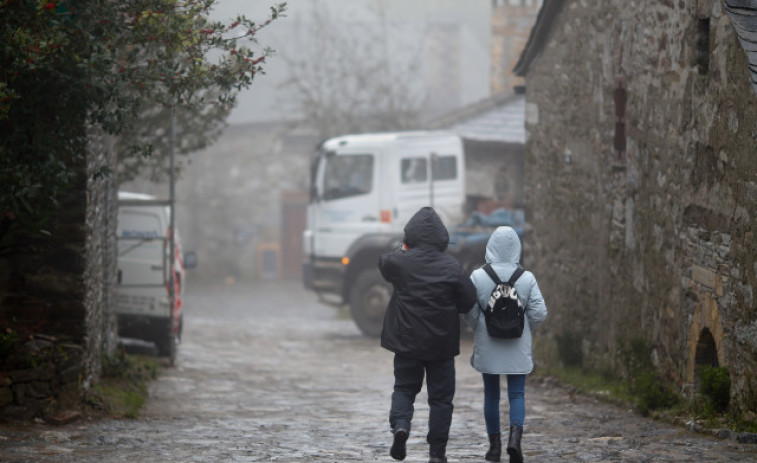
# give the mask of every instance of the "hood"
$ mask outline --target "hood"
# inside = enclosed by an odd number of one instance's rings
[[[506,226],[500,226],[494,231],[490,237],[486,247],[486,252],[485,259],[487,263],[505,263],[518,264],[520,260],[522,246],[516,231],[512,227]]]
[[[404,229],[405,235],[404,240],[408,247],[423,247],[436,249],[440,251],[446,250],[449,240],[448,232],[437,213],[430,207],[423,207],[410,219]]]

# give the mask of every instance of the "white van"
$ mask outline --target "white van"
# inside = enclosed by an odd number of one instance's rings
[[[118,292],[116,303],[119,336],[153,342],[157,348],[159,355],[169,357],[170,361],[174,360],[178,341],[182,330],[182,298],[185,285],[185,263],[181,253],[181,244],[179,234],[175,234],[175,255],[173,269],[174,299],[172,304],[169,284],[171,280],[170,249],[170,209],[168,201],[159,200],[149,195],[127,192],[119,192],[117,233],[118,251],[117,265],[118,269]]]

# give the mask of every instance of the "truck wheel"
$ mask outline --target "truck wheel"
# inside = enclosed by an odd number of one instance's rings
[[[358,276],[351,290],[349,302],[351,315],[357,326],[366,336],[377,337],[381,334],[384,315],[391,296],[391,286],[385,282],[378,270],[370,270],[362,273]]]

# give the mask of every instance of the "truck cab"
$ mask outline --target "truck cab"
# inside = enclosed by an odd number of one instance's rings
[[[405,223],[423,206],[432,206],[447,226],[462,222],[465,199],[465,162],[462,142],[458,136],[447,132],[425,131],[348,135],[329,139],[319,147],[311,167],[310,200],[307,211],[307,227],[303,234],[304,263],[303,274],[305,287],[322,294],[334,294],[341,304],[348,304],[354,321],[363,333],[370,336],[379,336],[383,323],[383,316],[393,289],[382,278],[377,268],[378,256],[401,245]]]

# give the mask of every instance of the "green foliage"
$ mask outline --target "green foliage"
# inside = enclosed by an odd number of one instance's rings
[[[583,363],[583,351],[582,347],[583,341],[583,336],[579,333],[565,331],[555,336],[559,358],[562,364],[567,367],[581,367]]]
[[[651,415],[677,423],[694,419],[710,429],[730,429],[737,432],[757,432],[757,424],[748,413],[743,415],[739,410],[729,410],[727,406],[730,390],[730,375],[726,368],[705,367],[699,371],[701,393],[690,400],[683,399],[673,387],[658,375],[651,361],[652,346],[641,338],[620,343],[618,357],[625,372],[621,375],[612,374],[609,368],[592,369],[582,366],[564,367],[563,353],[556,351],[576,344],[576,335],[562,335],[560,343],[534,342],[535,356],[540,362],[534,374],[554,376],[562,383],[572,386],[577,391],[613,403],[618,403],[625,406],[631,402],[642,415]]]
[[[669,408],[675,405],[679,400],[678,396],[667,384],[663,383],[657,374],[652,371],[642,371],[635,379],[633,383],[633,392],[637,399],[637,405],[639,410],[642,415],[648,415],[651,410],[656,410],[664,408]]]
[[[616,377],[610,377],[605,374],[573,367],[569,368],[561,366],[555,366],[548,369],[549,374],[557,378],[563,383],[569,384],[579,392],[603,397],[613,401],[632,402],[633,398],[629,390],[627,382],[623,381]]]
[[[728,427],[733,430],[737,432],[757,433],[757,422],[748,420],[742,416],[738,414],[734,414],[731,416],[727,416],[726,422]]]
[[[730,400],[730,392],[731,382],[729,370],[725,367],[702,366],[699,371],[700,385],[700,392],[712,406],[716,412],[725,412],[728,408]]]
[[[631,394],[635,397],[635,401],[641,414],[647,416],[650,411],[669,408],[677,404],[680,397],[658,375],[652,362],[653,346],[644,338],[637,337],[619,343],[618,356],[622,370],[622,375],[626,378]]]
[[[99,383],[94,386],[87,399],[87,403],[90,409],[101,411],[113,416],[133,418],[138,417],[142,407],[148,395],[148,388],[149,382],[157,377],[160,371],[160,365],[156,359],[152,357],[129,355],[121,352],[114,357],[106,359],[103,366],[103,374]]]
[[[166,154],[170,152],[171,140],[170,135],[171,113],[170,108],[157,105],[142,111],[138,121],[128,127],[119,135],[116,149],[118,153],[118,183],[131,180],[139,176],[148,177],[156,183],[169,176],[169,165]],[[226,119],[231,109],[230,105],[210,104],[206,105],[198,105],[190,110],[186,109],[176,112],[176,143],[174,148],[175,156],[175,172],[179,176],[186,161],[186,155],[204,148],[211,144],[220,136]]]
[[[653,367],[651,359],[652,353],[652,346],[648,341],[642,338],[632,338],[627,343],[623,341],[619,342],[618,356],[625,373],[628,377],[632,379],[636,377],[641,373],[647,371],[651,371]]]
[[[2,366],[2,360],[6,359],[18,346],[18,333],[13,329],[9,327],[0,332],[0,360],[0,366]]]
[[[235,103],[236,92],[250,86],[271,50],[253,51],[256,32],[285,12],[285,3],[272,7],[270,17],[260,25],[240,15],[229,25],[209,20],[209,11],[217,0],[135,0],[104,2],[97,0],[0,0],[0,249],[28,238],[41,238],[50,233],[44,228],[67,190],[76,185],[83,189],[87,124],[92,124],[113,135],[122,135],[121,161],[131,168],[140,168],[140,160],[163,135],[137,129],[139,119],[150,112],[175,107],[178,113],[191,114],[199,122],[186,125],[188,130],[200,133],[209,127],[212,136]]]

